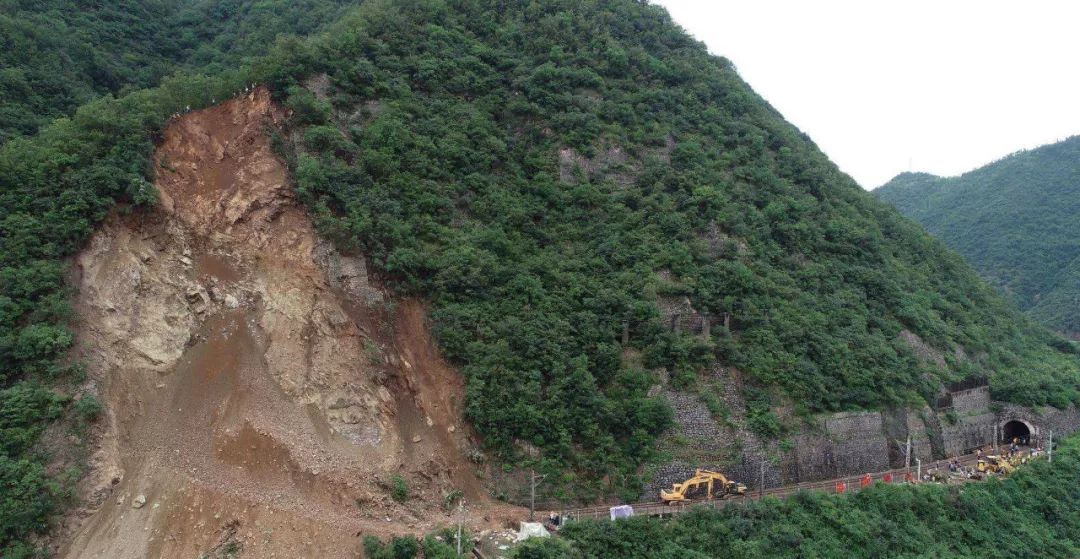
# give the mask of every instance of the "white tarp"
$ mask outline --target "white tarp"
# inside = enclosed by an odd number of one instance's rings
[[[540,522],[521,522],[519,532],[516,538],[517,543],[533,537],[549,537],[550,534],[546,528]]]
[[[631,505],[622,505],[610,507],[609,511],[611,520],[615,520],[621,518],[628,518],[634,516],[634,511]]]

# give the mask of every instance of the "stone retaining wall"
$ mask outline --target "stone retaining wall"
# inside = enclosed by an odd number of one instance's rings
[[[775,442],[763,442],[745,428],[743,404],[737,387],[737,379],[720,370],[714,373],[723,388],[722,399],[731,412],[729,419],[723,424],[715,420],[697,395],[665,389],[663,393],[675,411],[678,435],[684,438],[697,455],[674,460],[655,469],[642,497],[643,500],[655,500],[659,490],[689,477],[696,468],[717,470],[755,490],[761,482],[761,462],[765,462],[765,487],[771,487],[904,467],[906,440],[912,438],[911,465],[917,458],[925,462],[966,453],[976,448],[993,444],[995,426],[999,434],[1007,421],[1020,420],[1033,427],[1033,441],[1045,445],[1048,432],[1052,429],[1055,437],[1063,437],[1080,429],[1080,409],[1074,406],[1061,410],[1050,408],[1033,409],[992,401],[988,386],[982,386],[948,393],[947,406],[937,410],[930,408],[821,414],[804,423],[784,447]]]
[[[950,393],[951,407],[938,412],[938,416],[941,421],[941,427],[945,456],[961,455],[992,442],[996,417],[992,410],[990,394],[987,386],[974,388]]]

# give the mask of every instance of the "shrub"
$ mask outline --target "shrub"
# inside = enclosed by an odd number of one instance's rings
[[[103,410],[103,407],[100,401],[94,394],[86,393],[75,403],[75,412],[77,417],[84,422],[91,422],[97,419]]]
[[[468,530],[463,530],[461,534],[462,546],[462,554],[457,554],[457,531],[455,527],[451,526],[425,536],[423,543],[424,559],[457,559],[471,556],[471,550],[473,546],[471,534]]]
[[[388,545],[382,542],[378,537],[371,535],[365,535],[362,541],[364,551],[366,559],[414,559],[419,552],[420,546],[418,541],[415,537],[407,536],[393,537]]]
[[[103,410],[103,406],[98,398],[94,394],[86,393],[74,404],[74,413],[76,424],[78,430],[83,430],[91,423],[97,420]]]
[[[397,502],[402,503],[409,499],[409,490],[407,482],[403,476],[399,474],[395,474],[392,478],[391,485],[391,497]]]
[[[532,538],[515,547],[510,554],[510,559],[566,559],[578,557],[582,557],[581,553],[575,553],[570,544],[566,541],[560,538]]]

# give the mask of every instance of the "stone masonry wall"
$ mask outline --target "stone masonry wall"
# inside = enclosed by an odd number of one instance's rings
[[[691,449],[655,470],[641,499],[655,500],[659,490],[689,477],[696,468],[717,470],[755,490],[760,483],[761,465],[765,461],[765,486],[770,487],[903,467],[907,437],[912,440],[911,465],[918,458],[924,461],[967,453],[979,447],[992,444],[995,427],[1000,431],[1006,421],[1022,420],[1033,428],[1033,441],[1045,445],[1048,431],[1053,428],[1056,437],[1063,437],[1080,429],[1080,408],[1072,406],[1064,410],[1049,408],[1034,409],[991,401],[989,387],[983,386],[947,393],[947,407],[936,410],[930,408],[822,414],[806,422],[790,438],[791,446],[783,449],[776,442],[763,442],[745,427],[745,407],[741,399],[737,372],[719,369],[712,374],[722,390],[721,399],[731,413],[724,422],[717,421],[697,394],[661,389],[676,414],[678,447]]]
[[[1048,442],[1049,431],[1053,431],[1055,438],[1066,436],[1080,429],[1080,410],[1074,404],[1063,410],[1046,407],[1034,409],[1024,407],[1013,404],[1000,404],[1000,410],[997,415],[999,429],[1008,421],[1017,420],[1025,422],[1032,428],[1032,439],[1035,444],[1045,446]]]
[[[710,327],[709,318],[693,308],[688,297],[684,296],[660,296],[658,302],[662,324],[668,330],[678,333],[698,335],[707,335]]]
[[[930,417],[933,411],[926,406],[918,410],[904,410],[905,421],[907,430],[903,437],[897,439],[895,444],[906,444],[906,437],[911,436],[912,446],[910,463],[915,464],[915,457],[927,462],[933,460],[933,445],[931,441],[931,427],[924,418]],[[898,459],[892,462],[893,467],[900,467],[904,466],[903,454],[898,453]]]
[[[882,415],[878,412],[848,412],[818,416],[816,424],[794,437],[795,447],[794,454],[797,467],[788,483],[832,478],[847,475],[888,469],[889,452],[886,438],[884,434]]]
[[[1040,431],[1049,430],[1053,430],[1055,437],[1063,437],[1080,429],[1080,410],[1074,405],[1064,410],[1060,410],[1053,408],[1044,408],[1041,421],[1037,425]]]
[[[988,385],[950,393],[952,405],[949,409],[939,411],[945,456],[950,456],[964,454],[984,445],[993,440],[995,416],[991,408],[991,400]]]
[[[711,374],[722,392],[718,396],[728,411],[727,419],[722,422],[716,420],[709,409],[697,394],[664,388],[658,390],[673,409],[676,424],[675,437],[669,437],[672,449],[677,455],[673,460],[656,468],[652,473],[641,498],[645,500],[656,500],[660,489],[670,489],[673,483],[683,481],[691,476],[695,469],[709,469],[723,472],[732,479],[755,489],[760,483],[762,461],[766,463],[765,484],[768,488],[784,484],[783,468],[781,464],[774,464],[768,459],[773,453],[745,425],[745,406],[741,398],[737,373],[717,367]]]

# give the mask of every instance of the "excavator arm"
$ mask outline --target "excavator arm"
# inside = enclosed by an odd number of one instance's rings
[[[731,494],[742,495],[746,490],[745,485],[729,480],[723,473],[698,469],[692,477],[681,483],[674,483],[671,491],[661,490],[660,495],[661,501],[668,504],[687,501],[693,492],[702,485],[706,485],[706,498],[711,500],[714,496],[714,488],[719,487],[721,497]]]

